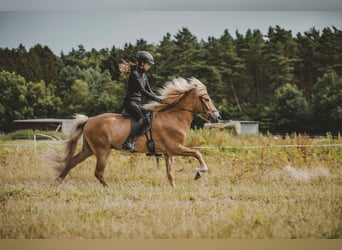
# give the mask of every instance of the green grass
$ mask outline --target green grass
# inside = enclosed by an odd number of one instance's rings
[[[53,174],[43,156],[53,150],[62,151],[61,145],[39,142],[35,152],[32,141],[0,141],[0,238],[121,238],[125,239],[150,238],[208,238],[212,239],[253,238],[342,238],[342,188],[342,151],[340,147],[276,148],[250,149],[241,148],[227,149],[201,149],[210,171],[197,181],[193,180],[198,163],[194,158],[176,157],[175,164],[175,179],[177,187],[172,189],[167,180],[163,159],[158,169],[154,158],[112,151],[105,173],[105,178],[110,187],[104,189],[94,176],[95,157],[91,157],[74,169],[61,185],[54,185]],[[314,139],[302,136],[289,136],[284,139],[276,138],[271,135],[255,137],[236,137],[216,130],[203,131],[199,130],[190,132],[187,144],[193,146],[209,145],[214,146],[264,146],[290,144],[319,144],[342,143],[341,138],[334,139],[330,137]]]

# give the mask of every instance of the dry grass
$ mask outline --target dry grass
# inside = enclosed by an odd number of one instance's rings
[[[110,188],[103,188],[93,176],[95,159],[90,158],[74,169],[61,185],[54,185],[52,175],[47,162],[41,156],[52,150],[62,151],[61,146],[39,142],[35,156],[34,147],[12,146],[7,145],[32,142],[2,141],[0,145],[0,238],[7,238],[153,238],[304,238],[342,238],[342,204],[341,200],[342,152],[340,147],[276,148],[252,149],[201,149],[211,171],[197,181],[193,181],[197,164],[194,159],[177,157],[175,162],[176,188],[172,189],[167,181],[163,159],[160,168],[156,167],[155,159],[140,155],[132,155],[113,151],[106,168],[105,177]],[[333,140],[331,138],[313,139],[297,136],[281,139],[271,136],[249,137],[237,137],[217,131],[191,131],[187,145],[237,146],[303,144],[342,143],[341,138]]]

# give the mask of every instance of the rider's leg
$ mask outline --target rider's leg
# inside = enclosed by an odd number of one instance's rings
[[[133,116],[133,118],[131,122],[131,129],[125,142],[122,146],[123,149],[128,150],[132,152],[137,152],[134,147],[133,144],[134,137],[139,134],[139,132],[143,129],[144,125],[144,114],[142,108],[139,103],[133,101],[129,101],[131,102],[125,103],[125,107],[129,113]]]
[[[141,131],[144,126],[144,122],[143,119],[141,119],[137,121],[133,120],[131,122],[131,129],[125,142],[122,146],[122,147],[124,150],[128,150],[133,153],[138,151],[134,148],[133,141],[136,135],[138,135],[140,131]]]

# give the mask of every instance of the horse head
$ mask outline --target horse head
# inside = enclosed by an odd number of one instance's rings
[[[190,93],[189,91],[190,102],[187,102],[192,106],[190,107],[184,107],[185,111],[186,110],[192,111],[195,115],[196,114],[203,119],[209,122],[218,122],[222,118],[221,117],[208,93],[205,85],[195,78],[191,78],[190,80],[190,84],[194,87]]]
[[[192,78],[187,81],[183,78],[176,78],[171,81],[165,84],[164,88],[160,89],[159,91],[161,95],[160,97],[165,101],[164,103],[152,102],[143,106],[147,109],[154,111],[165,111],[174,108],[185,111],[187,111],[199,116],[205,120],[209,122],[217,122],[221,119],[220,115],[207,92],[206,86],[197,79],[196,78]]]

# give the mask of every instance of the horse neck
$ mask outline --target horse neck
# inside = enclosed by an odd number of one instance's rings
[[[171,108],[169,110],[165,111],[166,113],[171,114],[179,120],[186,122],[189,127],[191,123],[194,118],[194,114],[192,105],[191,104],[192,102],[188,96],[186,96],[183,98],[176,104],[178,105],[175,105]]]

